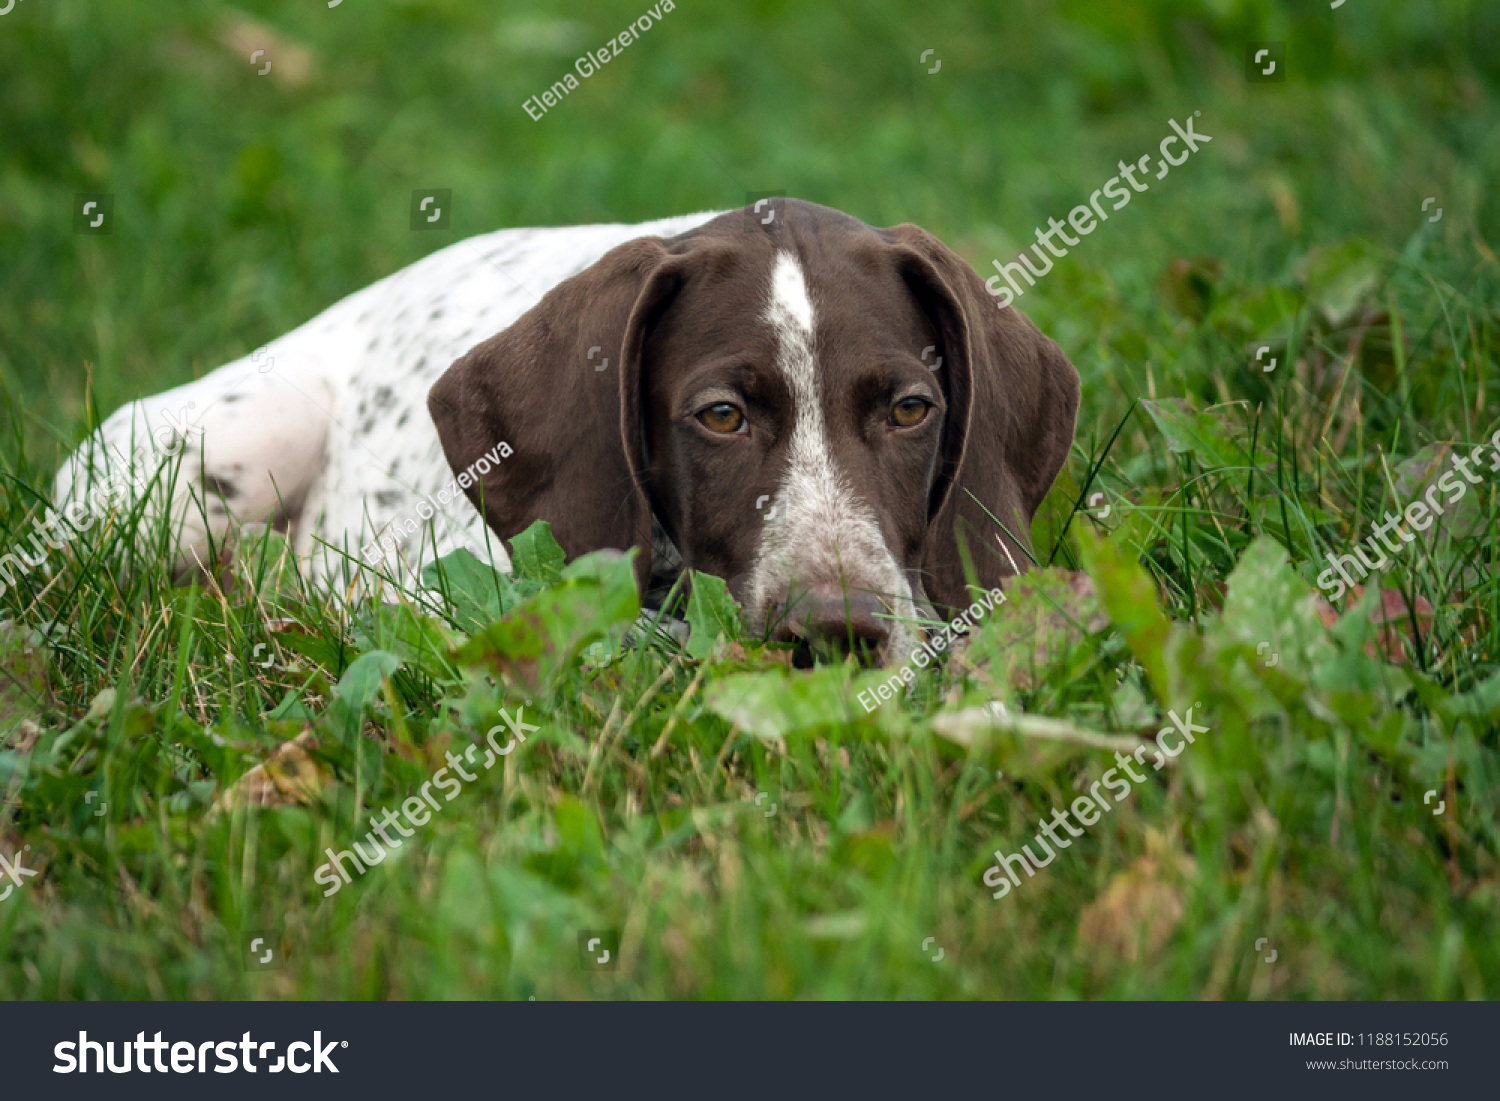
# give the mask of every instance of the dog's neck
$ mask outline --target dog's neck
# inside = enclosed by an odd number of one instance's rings
[[[652,557],[650,578],[643,606],[654,611],[660,609],[673,585],[677,582],[683,571],[683,557],[653,512],[652,519]]]

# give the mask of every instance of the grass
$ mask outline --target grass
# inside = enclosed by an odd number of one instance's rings
[[[640,3],[495,11],[463,0],[357,6],[28,2],[0,20],[0,362],[9,415],[0,545],[26,540],[60,458],[121,403],[205,373],[448,241],[500,226],[636,219],[740,205],[751,190],[784,190],[881,224],[922,223],[985,273],[1197,109],[1212,142],[1107,223],[1016,304],[1060,342],[1085,379],[1075,454],[1033,528],[1042,565],[913,696],[866,713],[856,695],[883,677],[842,666],[790,673],[699,585],[695,618],[725,627],[723,644],[624,641],[633,613],[615,564],[588,561],[564,578],[546,555],[514,582],[450,560],[443,609],[342,605],[302,589],[277,537],[253,539],[225,578],[176,587],[162,555],[119,514],[4,591],[0,850],[44,871],[0,905],[0,998],[652,998],[1485,998],[1500,989],[1500,776],[1495,475],[1404,549],[1365,598],[1314,606],[1315,577],[1393,508],[1401,508],[1496,427],[1499,61],[1494,6],[1465,3],[1313,11],[1272,2],[750,5],[727,11],[683,3],[537,123],[519,105],[642,14]],[[1207,732],[1032,880],[994,901],[984,871],[1114,763],[1089,737],[1148,738],[1189,705]],[[314,869],[486,732],[502,706],[540,728],[378,867],[326,899]],[[409,232],[411,190],[453,188],[451,231]],[[1245,42],[1288,41],[1285,84],[1245,83]],[[73,234],[73,194],[114,194],[110,236]],[[281,970],[243,970],[242,932],[282,934]],[[580,967],[581,930],[619,931],[616,971]],[[969,713],[994,698],[1027,718],[1001,730]],[[263,79],[242,55],[252,39],[274,63]],[[1271,374],[1250,365],[1263,342],[1279,361]]]

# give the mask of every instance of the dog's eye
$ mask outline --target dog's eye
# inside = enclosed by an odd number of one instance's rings
[[[920,423],[925,417],[930,404],[919,398],[907,398],[897,403],[892,409],[890,419],[891,424],[900,427],[912,427]]]
[[[745,416],[736,406],[726,403],[719,403],[709,407],[698,414],[699,421],[715,433],[731,434],[737,432],[745,423]]]

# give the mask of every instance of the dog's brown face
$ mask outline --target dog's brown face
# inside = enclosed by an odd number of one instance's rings
[[[978,276],[931,236],[912,225],[877,231],[835,210],[782,200],[770,225],[744,211],[725,215],[675,239],[645,238],[622,246],[555,290],[511,328],[465,355],[435,386],[428,402],[450,464],[459,471],[501,439],[516,453],[482,482],[488,525],[506,538],[545,518],[570,556],[605,547],[641,547],[643,585],[649,573],[653,513],[689,568],[724,577],[753,627],[803,644],[800,654],[856,650],[881,663],[903,660],[918,642],[917,620],[969,603],[959,543],[966,545],[978,583],[989,589],[1023,562],[1030,521],[1070,447],[1079,393],[1078,375],[1054,346],[1014,309],[1001,310]]]

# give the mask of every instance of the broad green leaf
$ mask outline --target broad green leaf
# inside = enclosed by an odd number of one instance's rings
[[[340,638],[324,633],[312,633],[300,624],[290,623],[284,629],[271,632],[278,645],[308,658],[332,673],[345,668],[347,663],[356,655],[357,651]]]
[[[781,666],[770,670],[731,674],[709,683],[703,691],[707,709],[760,739],[781,739],[794,732],[803,733],[857,725],[870,714],[857,699],[858,692],[893,675],[891,670],[867,673],[853,680],[847,667],[835,666],[794,673]]]
[[[1207,629],[1211,641],[1219,646],[1240,645],[1256,651],[1252,669],[1278,669],[1306,684],[1314,667],[1332,657],[1335,651],[1316,610],[1316,598],[1307,584],[1291,566],[1287,551],[1270,536],[1260,536],[1246,549],[1228,579],[1222,615]]]
[[[534,595],[477,634],[455,652],[456,659],[466,664],[483,664],[532,686],[550,682],[571,665],[580,651],[595,640],[622,633],[639,615],[639,597],[632,563],[634,555],[602,550],[582,557],[563,568],[561,582]]]
[[[1423,704],[1430,712],[1437,713],[1441,711],[1446,703],[1454,695],[1447,688],[1437,683],[1414,667],[1408,665],[1404,670],[1409,684],[1417,693]]]
[[[1354,239],[1336,245],[1314,247],[1296,263],[1293,271],[1303,283],[1307,298],[1319,308],[1330,325],[1338,326],[1351,319],[1356,311],[1366,300],[1371,299],[1379,283],[1381,269],[1376,246],[1364,240]]]
[[[1163,649],[1169,633],[1169,623],[1158,605],[1156,588],[1149,575],[1136,559],[1129,557],[1114,544],[1100,539],[1091,532],[1079,530],[1078,541],[1083,560],[1105,612],[1121,632],[1136,659],[1145,669],[1159,700],[1169,700],[1169,681],[1163,658]]]
[[[289,689],[280,703],[273,709],[262,716],[269,721],[285,721],[310,722],[316,720],[316,715],[302,700],[299,693],[294,689]]]
[[[467,550],[459,549],[424,568],[421,578],[423,587],[444,594],[454,621],[466,630],[473,631],[493,622],[543,586],[538,582],[512,578],[482,562]]]
[[[582,885],[584,872],[603,861],[603,837],[596,817],[589,807],[573,796],[563,796],[554,811],[557,844],[550,850],[533,854],[524,861],[526,868],[564,890],[575,891]]]
[[[1448,697],[1441,705],[1441,713],[1450,720],[1468,719],[1479,733],[1500,719],[1500,673],[1478,683],[1468,692]]]
[[[1478,532],[1484,526],[1484,512],[1480,495],[1485,492],[1485,485],[1469,483],[1454,462],[1455,449],[1451,443],[1435,443],[1427,446],[1395,467],[1392,472],[1396,497],[1404,511],[1410,503],[1421,501],[1427,514],[1425,531],[1419,533],[1410,522],[1401,526],[1430,547],[1435,547],[1441,532],[1455,539],[1467,538]],[[1470,462],[1468,453],[1458,452],[1471,472],[1481,478],[1488,474],[1488,461],[1493,452],[1486,448],[1476,456],[1478,462]]]
[[[561,579],[566,556],[552,534],[550,524],[539,519],[510,541],[512,549],[512,570],[516,577],[552,585]]]
[[[362,655],[352,663],[334,690],[335,700],[328,712],[328,721],[340,735],[345,745],[360,748],[359,733],[362,727],[364,711],[380,692],[382,684],[401,665],[399,657],[385,651],[376,650]]]
[[[694,571],[692,575],[691,591],[686,614],[692,631],[685,649],[690,657],[701,660],[710,654],[716,641],[721,634],[731,640],[737,640],[742,636],[738,608],[722,578]]]
[[[337,698],[354,708],[363,709],[379,694],[382,682],[400,667],[400,659],[393,654],[378,649],[362,655],[353,662],[340,680],[335,691]]]
[[[1170,450],[1181,453],[1190,451],[1207,468],[1237,467],[1242,468],[1250,466],[1249,456],[1233,439],[1234,430],[1229,424],[1207,412],[1197,413],[1185,399],[1162,399],[1157,401],[1142,400],[1140,404],[1148,413],[1166,438]]]
[[[637,552],[633,549],[626,553],[613,550],[603,550],[584,555],[564,567],[561,579],[587,585],[594,585],[598,587],[600,609],[614,622],[633,620],[640,613],[640,599],[634,563]]]
[[[1345,611],[1329,632],[1338,645],[1336,651],[1316,668],[1313,680],[1315,686],[1330,691],[1354,690],[1374,691],[1383,684],[1382,668],[1389,668],[1394,673],[1394,667],[1384,666],[1366,653],[1367,645],[1376,641],[1380,629],[1371,620],[1381,605],[1380,589],[1370,586],[1352,609]]]

